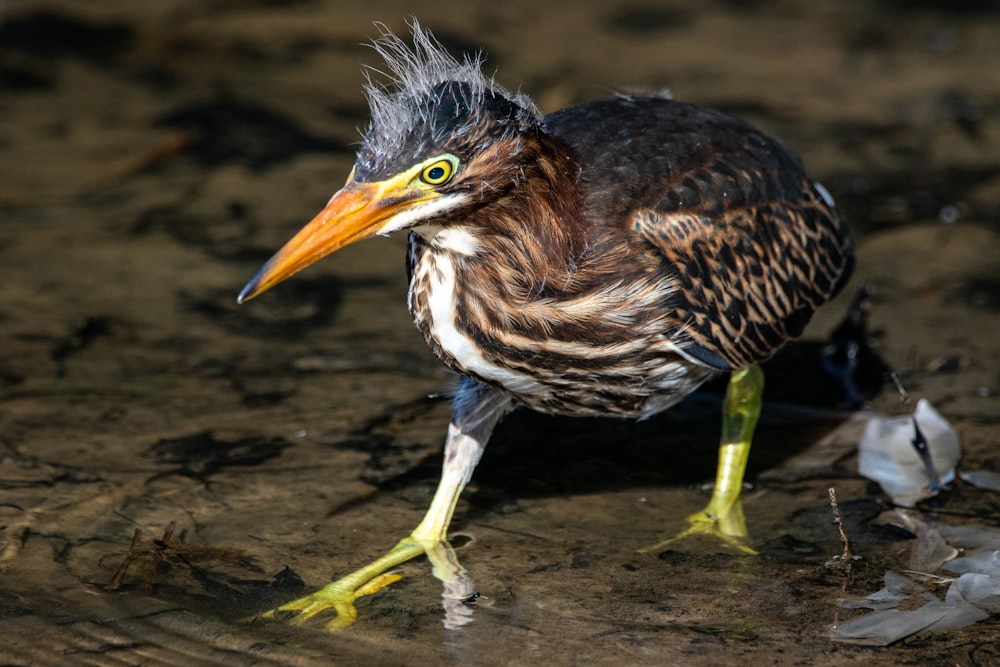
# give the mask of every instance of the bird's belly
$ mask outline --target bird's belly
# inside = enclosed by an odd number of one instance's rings
[[[463,350],[441,345],[442,359],[457,371],[485,382],[503,387],[524,405],[541,413],[574,416],[612,416],[639,419],[651,416],[674,405],[714,374],[710,369],[693,365],[673,355],[637,355],[633,357],[619,357],[610,365],[588,363],[588,358],[582,358],[579,366],[562,357],[533,354],[530,359],[519,359],[505,354],[498,356],[482,351],[464,358],[453,356]],[[461,332],[454,332],[446,341],[455,339]]]
[[[512,391],[519,401],[528,407],[544,413],[573,416],[614,416],[623,418],[642,419],[652,416],[676,404],[714,374],[710,370],[664,359],[660,364],[624,369],[558,371],[539,374],[536,390],[529,394]]]
[[[577,416],[617,416],[627,418],[645,418],[672,406],[714,374],[712,370],[693,363],[676,352],[676,348],[662,335],[637,336],[628,340],[601,343],[552,339],[526,339],[511,332],[472,337],[460,323],[469,319],[458,312],[454,268],[451,262],[439,262],[418,267],[411,288],[410,305],[416,324],[437,356],[455,371],[507,390],[521,403],[543,413]]]

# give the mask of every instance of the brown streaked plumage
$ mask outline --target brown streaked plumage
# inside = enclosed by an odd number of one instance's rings
[[[509,94],[480,73],[479,60],[456,61],[414,23],[414,51],[386,31],[376,45],[395,77],[391,87],[367,87],[373,115],[349,181],[324,210],[262,268],[239,296],[242,302],[344,245],[372,235],[408,230],[409,306],[418,328],[440,360],[466,377],[456,396],[441,483],[423,523],[384,557],[308,597],[280,608],[301,611],[301,620],[330,607],[339,614],[329,625],[336,628],[354,621],[354,599],[389,583],[388,569],[424,552],[446,582],[462,579],[442,575],[451,559],[445,538],[454,507],[498,419],[518,404],[553,414],[645,418],[671,406],[716,373],[730,371],[716,490],[706,510],[691,517],[689,533],[712,533],[749,552],[738,493],[759,408],[762,377],[756,365],[800,333],[815,310],[840,290],[852,270],[852,242],[826,191],[808,178],[799,159],[778,141],[723,113],[657,96],[620,96],[541,115],[526,96]]]

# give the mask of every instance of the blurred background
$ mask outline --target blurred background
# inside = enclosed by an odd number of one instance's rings
[[[878,363],[866,388],[871,407],[894,414],[908,411],[881,373],[893,368],[913,397],[927,397],[961,433],[965,466],[1000,471],[1000,47],[1000,2],[735,0],[700,2],[366,2],[198,0],[128,1],[6,0],[0,4],[0,631],[4,664],[443,664],[898,664],[997,664],[995,619],[956,633],[906,642],[884,653],[833,642],[829,628],[846,614],[839,603],[878,590],[885,569],[906,567],[912,535],[869,523],[888,503],[878,488],[857,477],[852,440],[822,440],[844,416],[838,385],[819,370],[818,353],[865,280],[875,289],[866,343]],[[747,560],[702,542],[658,555],[637,555],[705,502],[697,486],[713,477],[719,403],[713,386],[675,412],[641,425],[514,415],[501,426],[455,516],[456,547],[483,597],[469,627],[447,632],[441,624],[440,586],[422,559],[403,567],[404,580],[360,604],[361,622],[341,635],[275,623],[240,624],[237,620],[331,580],[382,553],[417,524],[436,483],[449,408],[436,396],[453,384],[412,327],[405,303],[404,238],[377,239],[349,248],[244,307],[234,297],[260,264],[318,210],[347,177],[366,117],[365,67],[379,80],[375,20],[404,36],[414,15],[455,54],[485,52],[485,70],[505,87],[530,94],[544,111],[630,89],[669,89],[676,99],[719,107],[782,138],[830,190],[857,235],[859,265],[854,283],[769,370],[769,400],[751,465],[745,511],[762,557]],[[924,512],[997,524],[997,496],[958,483]],[[841,548],[826,497],[835,485],[856,551],[867,559],[868,572],[847,583],[822,568]]]

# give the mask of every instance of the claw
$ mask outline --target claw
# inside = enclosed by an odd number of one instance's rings
[[[288,613],[294,614],[287,620],[293,625],[303,625],[319,614],[332,610],[336,615],[324,625],[328,631],[335,631],[350,627],[357,619],[358,613],[355,602],[358,598],[373,594],[403,578],[400,574],[388,570],[425,553],[431,564],[434,575],[445,583],[446,627],[460,627],[470,620],[468,608],[464,607],[455,612],[454,600],[466,600],[474,595],[467,574],[460,564],[451,547],[444,541],[424,544],[412,536],[402,540],[390,551],[372,563],[308,595],[248,619],[282,619]]]
[[[276,608],[260,614],[252,618],[274,619],[283,617],[286,612],[297,612],[287,621],[291,624],[301,626],[315,616],[323,612],[333,610],[337,615],[324,626],[331,631],[346,628],[356,621],[358,613],[354,603],[358,598],[375,593],[389,585],[403,578],[397,573],[385,573],[374,577],[357,588],[352,588],[346,577],[304,597],[286,603]]]
[[[746,526],[741,502],[737,499],[733,506],[722,516],[709,512],[707,508],[689,516],[687,520],[689,527],[678,534],[651,545],[638,549],[639,553],[648,553],[662,550],[668,546],[686,538],[701,535],[710,536],[737,550],[746,555],[755,555],[759,553],[748,545],[749,536]]]

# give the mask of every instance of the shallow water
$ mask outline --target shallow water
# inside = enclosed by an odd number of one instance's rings
[[[719,395],[713,386],[666,415],[639,425],[514,414],[502,424],[459,507],[451,534],[481,596],[471,625],[445,630],[439,584],[422,558],[400,568],[404,580],[359,603],[360,622],[343,633],[240,620],[379,556],[419,521],[437,479],[448,402],[430,397],[454,383],[429,354],[406,314],[402,237],[352,246],[248,305],[235,306],[235,295],[254,270],[319,208],[346,177],[366,110],[359,63],[378,65],[366,42],[377,18],[402,31],[407,3],[371,2],[361,11],[327,3],[135,2],[10,2],[0,10],[0,605],[0,653],[7,664],[351,664],[996,664],[996,618],[956,632],[913,637],[888,648],[860,648],[833,641],[830,626],[853,615],[839,604],[879,589],[885,569],[906,569],[913,539],[870,522],[888,503],[877,487],[856,476],[853,443],[821,441],[840,420],[837,388],[817,368],[816,352],[864,279],[877,289],[871,321],[877,355],[897,372],[913,397],[926,397],[961,431],[965,469],[1000,469],[1000,281],[1000,14],[991,3],[963,3],[964,11],[936,12],[930,3],[715,3],[698,10],[608,3],[441,3],[419,16],[453,50],[485,48],[502,84],[531,93],[546,111],[629,86],[670,87],[677,98],[722,107],[782,137],[832,191],[857,232],[859,267],[854,284],[768,370],[768,401],[750,465],[745,507],[758,558],[739,557],[710,542],[692,541],[655,555],[635,552],[674,530],[707,499],[698,487],[714,475]],[[922,513],[951,523],[997,525],[998,496],[959,483]],[[835,486],[853,549],[867,564],[849,585],[821,565],[842,551],[826,495]],[[139,527],[144,551],[115,592],[104,591]],[[884,386],[872,406],[893,413],[903,411],[894,390]],[[167,545],[170,561],[154,572],[148,567]],[[175,538],[154,544],[174,521]]]

